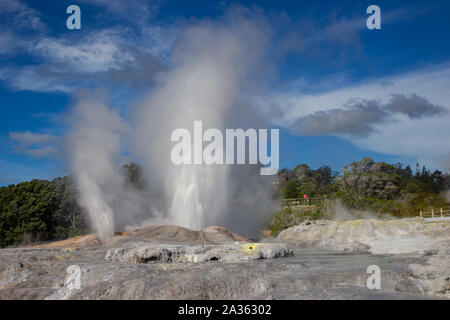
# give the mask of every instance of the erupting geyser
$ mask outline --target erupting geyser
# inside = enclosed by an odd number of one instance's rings
[[[80,205],[86,209],[89,215],[93,228],[98,232],[101,239],[105,240],[114,234],[114,217],[112,201],[119,191],[117,187],[122,184],[122,178],[119,174],[116,166],[119,149],[120,134],[124,126],[118,114],[112,111],[98,99],[81,97],[71,114],[72,128],[69,137],[70,159],[79,193],[78,201]]]
[[[114,229],[123,228],[126,224],[151,223],[162,221],[194,229],[199,229],[209,225],[221,225],[235,231],[248,235],[258,227],[272,207],[269,194],[270,180],[259,175],[259,168],[254,165],[173,165],[170,156],[172,147],[171,134],[177,127],[192,130],[194,121],[201,120],[206,127],[218,129],[248,127],[259,128],[262,124],[252,109],[246,92],[250,89],[255,90],[257,73],[261,66],[267,33],[262,22],[256,22],[234,15],[217,24],[203,23],[186,29],[180,36],[173,50],[170,61],[171,67],[160,75],[148,94],[133,111],[131,119],[122,120],[117,113],[98,101],[82,98],[75,107],[76,120],[72,121],[71,148],[72,165],[80,194],[80,204],[88,211],[93,226],[104,239],[113,234]],[[122,161],[121,140],[126,148],[126,152],[142,164],[149,189],[137,195],[125,189],[122,177],[117,173]],[[124,122],[132,124],[125,128]],[[137,201],[140,205],[133,205]]]

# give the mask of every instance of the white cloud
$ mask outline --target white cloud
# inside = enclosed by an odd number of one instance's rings
[[[364,139],[355,139],[354,144],[364,149],[369,149],[378,152],[388,154],[405,156],[415,158],[422,163],[432,166],[444,168],[447,157],[450,152],[450,115],[435,117],[419,120],[413,120],[405,116],[398,115],[395,123],[376,127],[376,132]]]
[[[276,124],[289,128],[293,128],[299,118],[310,116],[317,112],[345,108],[348,104],[356,101],[375,100],[385,104],[396,94],[410,95],[414,94],[425,98],[431,103],[442,107],[450,111],[450,64],[444,64],[431,68],[427,68],[407,73],[377,79],[373,79],[357,84],[349,85],[333,90],[320,91],[320,88],[315,89],[320,93],[306,94],[295,92],[280,95],[266,101],[262,100],[257,101],[266,114],[270,114]],[[450,151],[450,112],[446,114],[413,120],[405,115],[397,114],[391,121],[374,125],[375,131],[365,137],[354,137],[346,135],[338,135],[351,141],[361,148],[392,155],[414,157],[432,165],[442,167],[443,163]]]
[[[82,87],[111,81],[135,87],[153,82],[155,74],[163,68],[162,60],[167,60],[173,40],[171,28],[147,24],[139,24],[137,28],[116,27],[78,33],[64,34],[58,37],[49,36],[46,25],[42,20],[39,12],[19,0],[0,0],[0,20],[5,23],[0,33],[0,55],[23,54],[32,57],[33,64],[23,65],[6,64],[0,67],[0,79],[15,90],[25,90],[41,92],[59,92],[70,93]],[[139,19],[146,22],[157,7],[156,3],[134,0],[123,2],[94,0],[89,3],[107,8],[107,13],[104,9],[99,15],[109,15],[109,19],[122,15],[132,20]]]
[[[133,32],[128,29],[122,28],[105,29],[91,32],[81,37],[63,37],[57,38],[51,37],[31,38],[20,45],[25,48],[27,53],[39,59],[42,63],[33,65],[19,66],[8,65],[0,69],[0,79],[5,81],[13,88],[17,90],[26,90],[42,92],[61,92],[68,93],[87,85],[97,84],[103,81],[114,81],[131,86],[139,86],[145,84],[152,83],[156,73],[163,69],[163,61],[168,59],[173,40],[170,28],[154,26],[145,28],[138,32]],[[0,34],[0,45],[4,40],[10,42],[16,38],[10,33]]]
[[[39,73],[39,67],[35,66],[27,66],[22,68],[6,67],[0,70],[0,79],[8,83],[11,88],[15,90],[26,90],[40,92],[59,92],[68,93],[73,91],[79,86],[70,79],[62,79],[56,75],[52,74],[43,75]]]
[[[270,104],[274,104],[279,107],[283,114],[283,118],[279,120],[288,124],[295,119],[302,116],[311,114],[317,111],[322,111],[342,107],[350,102],[360,100],[371,100],[375,99],[385,103],[391,98],[393,94],[403,94],[408,95],[415,94],[427,98],[431,103],[444,106],[450,110],[450,91],[448,90],[450,83],[450,63],[435,67],[399,75],[364,81],[363,83],[351,85],[345,87],[312,94],[304,94],[301,92],[292,92],[279,95],[268,103],[265,103],[266,107]],[[319,88],[314,91],[320,91]]]
[[[14,52],[16,48],[20,45],[21,41],[20,40],[16,41],[16,37],[12,32],[8,31],[3,31],[5,32],[0,32],[0,54],[9,54]]]
[[[39,144],[52,142],[56,140],[56,136],[51,135],[47,134],[33,133],[27,131],[19,133],[20,132],[10,132],[10,139],[11,139],[18,142],[23,145],[29,145],[39,143]]]
[[[122,34],[116,30],[102,30],[102,31],[91,33],[87,37],[83,38],[77,43],[71,42],[65,38],[58,39],[52,38],[45,38],[39,41],[34,48],[35,52],[43,57],[49,62],[70,72],[79,73],[90,73],[103,72],[120,69],[126,64],[134,61],[132,54],[122,48],[123,44]]]
[[[41,15],[35,10],[29,7],[21,1],[17,0],[0,0],[0,16],[2,19],[4,21],[18,29],[31,29],[39,31],[42,31],[46,29],[46,25],[41,19]]]
[[[141,35],[139,42],[141,46],[144,51],[162,59],[168,59],[175,40],[174,37],[174,30],[169,26],[150,26],[148,27],[143,27],[140,33]]]
[[[33,157],[38,158],[51,155],[56,153],[57,149],[54,145],[57,141],[58,137],[53,135],[36,133],[27,131],[23,132],[10,132],[9,136],[11,141],[15,142],[14,150],[17,152],[27,154]]]

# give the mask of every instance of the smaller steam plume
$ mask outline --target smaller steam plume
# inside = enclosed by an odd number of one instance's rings
[[[367,210],[350,210],[344,205],[340,199],[337,199],[334,208],[334,213],[333,220],[338,221],[348,221],[358,219],[380,219],[381,217],[385,219],[389,219],[393,217],[387,213],[381,214],[376,214]]]
[[[69,135],[70,161],[79,193],[79,204],[87,210],[92,226],[98,233],[101,240],[105,240],[112,236],[114,231],[114,221],[113,202],[118,193],[116,186],[123,184],[122,178],[117,169],[118,157],[120,149],[120,132],[124,130],[124,125],[119,115],[114,111],[109,109],[101,99],[91,97],[87,92],[79,93],[79,100],[74,107],[70,116],[71,122],[71,130]]]

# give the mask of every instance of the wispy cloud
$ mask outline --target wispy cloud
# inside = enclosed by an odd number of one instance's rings
[[[27,6],[26,4],[19,0],[0,0],[0,17],[2,21],[6,23],[5,25],[12,26],[16,29],[29,29],[38,31],[42,31],[46,29],[46,24],[42,21],[40,13],[34,9]]]
[[[72,39],[63,38],[59,39],[51,38],[44,38],[37,43],[34,50],[37,54],[44,58],[56,69],[63,68],[66,72],[83,73],[94,73],[120,69],[128,63],[133,62],[134,58],[132,54],[124,48],[123,37],[123,32],[114,29],[110,30],[103,30],[91,33],[74,44]]]
[[[10,55],[19,52],[26,52],[31,38],[35,37],[46,32],[47,28],[46,24],[42,21],[40,13],[34,9],[28,6],[23,2],[19,0],[0,0],[0,19],[1,23],[0,36],[0,55]]]
[[[155,0],[150,1],[138,0],[117,1],[105,0],[79,0],[83,3],[100,7],[104,10],[106,10],[106,14],[122,19],[135,24],[142,25],[149,21],[150,18],[158,11],[161,1]]]
[[[73,78],[69,77],[64,77],[62,78],[56,74],[49,73],[46,69],[39,66],[26,66],[22,67],[8,66],[0,69],[0,79],[6,82],[8,86],[15,90],[26,90],[38,92],[59,92],[70,93],[77,89],[80,84],[75,82]]]
[[[144,29],[152,32],[136,32],[125,28],[117,27],[107,29],[95,30],[81,37],[52,37],[42,36],[33,40],[28,40],[26,44],[26,52],[42,63],[22,66],[7,65],[0,69],[0,79],[5,81],[16,90],[27,90],[43,92],[72,92],[86,85],[98,84],[103,81],[110,81],[131,86],[146,85],[153,82],[155,75],[164,68],[170,46],[170,35],[167,43],[163,40],[169,32],[164,28],[154,27]],[[11,42],[14,38],[12,34],[4,34],[5,41]],[[2,41],[2,34],[0,34],[0,44]]]
[[[28,131],[24,132],[10,132],[9,136],[11,140],[15,143],[14,148],[15,152],[23,153],[38,158],[51,155],[56,153],[57,149],[54,145],[57,141],[58,138],[56,136],[47,134],[34,133]]]
[[[375,131],[374,125],[386,123],[394,121],[394,116],[398,113],[407,115],[411,119],[419,119],[432,116],[445,114],[447,110],[437,105],[430,103],[427,99],[413,94],[409,96],[401,94],[394,94],[389,102],[383,104],[376,100],[362,101],[350,104],[342,108],[323,111],[318,111],[310,115],[304,116],[298,119],[294,125],[293,130],[298,133],[305,135],[326,135],[339,134],[348,135],[356,137],[365,137]]]
[[[289,93],[276,95],[271,98],[259,99],[255,102],[276,124],[290,129],[298,134],[317,135],[334,134],[349,140],[361,148],[386,154],[412,157],[440,168],[450,149],[450,125],[450,90],[450,64],[444,64],[430,68],[426,68],[407,73],[367,80],[361,83],[346,84],[343,88],[330,89],[327,84],[322,91],[316,84],[315,93],[307,94],[294,90]]]
[[[350,54],[352,58],[360,54],[361,48],[361,40],[359,32],[366,30],[366,20],[367,16],[359,14],[351,16],[346,15],[338,15],[337,12],[333,12],[328,16],[319,20],[306,17],[299,21],[291,22],[289,18],[286,27],[289,31],[282,34],[279,46],[279,50],[290,52],[299,52],[307,56],[313,56],[314,58],[326,56],[333,56],[335,60],[339,60],[344,57],[348,58]],[[425,13],[423,8],[404,7],[392,10],[383,11],[382,21],[383,25],[387,25],[406,20]],[[342,48],[352,45],[352,49],[346,48],[345,52],[345,56],[342,56]]]
[[[13,32],[9,30],[4,30],[6,31],[0,31],[0,55],[10,54],[16,52],[17,49],[25,46],[26,45],[23,40],[19,40],[17,36]]]
[[[392,100],[384,106],[382,108],[388,112],[401,113],[407,115],[411,119],[419,119],[432,116],[439,115],[444,115],[447,111],[446,109],[440,106],[433,104],[426,99],[415,94],[408,96],[401,94],[394,94]]]

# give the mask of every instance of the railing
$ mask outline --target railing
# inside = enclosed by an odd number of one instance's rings
[[[307,206],[316,205],[321,203],[327,200],[327,198],[321,197],[319,198],[296,198],[286,199],[282,199],[281,202],[283,206]]]
[[[450,216],[450,209],[446,209],[440,208],[440,210],[436,210],[436,212],[433,208],[431,211],[425,212],[424,213],[421,209],[419,214],[421,218],[425,218],[429,217],[433,218],[438,217],[442,217]]]

